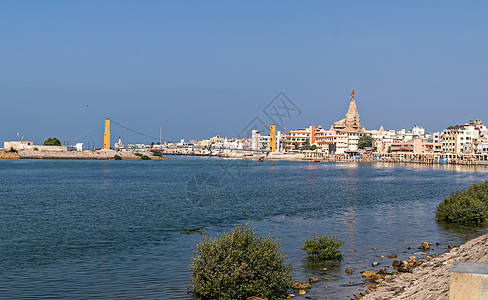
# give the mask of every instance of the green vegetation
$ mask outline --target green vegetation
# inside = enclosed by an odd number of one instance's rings
[[[135,152],[134,155],[141,157],[144,155],[141,153]]]
[[[300,143],[296,142],[294,144],[294,150],[299,150],[299,144]]]
[[[191,274],[191,286],[194,292],[203,299],[246,299],[253,296],[270,299],[285,298],[292,283],[291,273],[292,269],[291,265],[285,265],[285,256],[280,250],[280,243],[268,236],[264,238],[255,235],[253,230],[246,225],[237,225],[231,233],[226,233],[222,236],[212,239],[206,236],[201,243],[197,244],[197,248],[190,266]]]
[[[334,235],[317,235],[313,234],[313,237],[309,239],[304,239],[304,245],[300,248],[308,254],[307,259],[316,261],[323,260],[341,259],[343,255],[340,249],[343,244],[340,238]]]
[[[153,150],[151,150],[151,152],[153,156],[162,157],[163,155],[161,151]]]
[[[18,151],[12,147],[11,147],[9,151],[7,152],[15,153],[19,152]]]
[[[151,158],[149,156],[143,155],[139,157],[141,158],[139,159],[144,160],[151,160]]]
[[[473,184],[466,190],[454,192],[449,196],[443,199],[443,200],[437,207],[435,211],[437,221],[444,221],[452,223],[473,224],[484,222],[488,217],[488,180],[478,184]]]
[[[310,150],[316,150],[317,148],[317,146],[315,144],[311,146]]]
[[[359,149],[363,149],[367,147],[372,147],[373,139],[372,137],[367,135],[364,135],[360,137],[358,141],[358,147]]]
[[[302,144],[301,150],[310,150],[311,147],[309,141],[307,140],[305,140]]]
[[[45,140],[43,145],[46,146],[61,146],[61,142],[56,138],[49,138]]]
[[[202,227],[198,227],[200,228],[196,228],[184,229],[177,231],[182,234],[198,234],[196,233],[203,235],[205,234],[204,230],[206,229]]]
[[[36,147],[32,150],[36,151],[40,150]]]
[[[113,158],[115,159],[113,160],[122,160],[121,156],[120,156],[116,154],[116,156],[115,154]]]

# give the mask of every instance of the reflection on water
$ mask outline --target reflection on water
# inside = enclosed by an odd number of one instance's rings
[[[203,158],[173,157],[168,161],[0,161],[0,283],[0,298],[69,298],[74,299],[119,297],[124,298],[192,298],[187,292],[190,262],[196,243],[203,239],[199,234],[180,234],[179,230],[203,227],[211,237],[232,230],[233,224],[249,221],[259,234],[279,237],[284,251],[295,269],[295,280],[307,281],[309,277],[329,277],[330,281],[317,283],[307,295],[313,298],[345,298],[359,291],[363,280],[360,274],[346,275],[343,270],[348,267],[358,271],[370,269],[372,261],[378,261],[381,268],[391,264],[391,259],[386,258],[386,254],[397,254],[401,260],[415,253],[423,240],[438,244],[429,254],[446,252],[448,243],[458,245],[487,231],[486,226],[472,227],[435,223],[433,211],[442,198],[454,191],[488,178],[485,166],[427,165],[372,163],[249,162]],[[344,260],[332,262],[310,262],[304,259],[306,255],[300,248],[304,239],[314,234],[337,233],[344,241]],[[211,186],[219,191],[207,196],[208,189],[199,181],[192,185],[191,194],[188,190],[189,182],[198,174],[206,174],[220,184]],[[224,170],[240,175],[233,181]],[[199,199],[188,199],[194,194]]]

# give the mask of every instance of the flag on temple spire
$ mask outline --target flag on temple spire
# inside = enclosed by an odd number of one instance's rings
[[[354,94],[354,87],[353,89],[350,96],[352,97]]]

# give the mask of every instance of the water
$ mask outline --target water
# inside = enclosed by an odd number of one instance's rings
[[[360,274],[345,275],[345,267],[360,271],[372,268],[371,262],[378,260],[381,267],[391,264],[392,259],[375,257],[377,255],[398,254],[400,259],[412,255],[423,241],[434,242],[432,254],[445,252],[449,243],[458,245],[487,231],[485,227],[469,227],[438,224],[434,221],[434,207],[449,193],[488,178],[487,168],[479,167],[395,165],[381,164],[287,162],[263,162],[183,157],[171,157],[170,161],[44,161],[40,160],[0,161],[0,298],[72,299],[107,298],[193,299],[187,292],[189,273],[188,268],[196,243],[203,239],[199,234],[181,234],[180,230],[203,227],[208,235],[215,236],[247,221],[259,234],[279,237],[284,251],[295,269],[294,280],[307,281],[310,276],[331,278],[327,283],[321,281],[306,295],[314,299],[326,298],[347,299],[360,290],[364,282]],[[304,260],[305,254],[300,248],[303,238],[310,237],[314,233],[337,233],[343,240],[344,262],[312,263]]]

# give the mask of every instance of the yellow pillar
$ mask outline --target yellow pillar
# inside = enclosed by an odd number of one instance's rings
[[[270,152],[276,152],[276,130],[275,125],[271,125],[270,128],[270,135],[269,146]]]
[[[110,150],[110,119],[107,118],[105,121],[105,125],[104,140],[104,149],[106,149]]]

